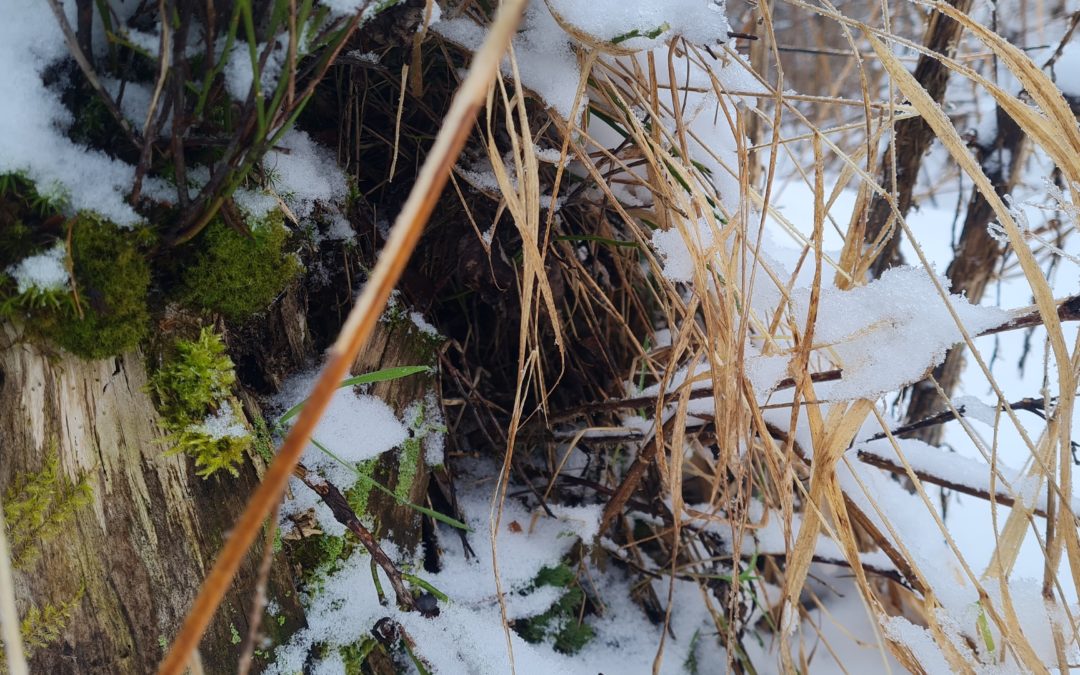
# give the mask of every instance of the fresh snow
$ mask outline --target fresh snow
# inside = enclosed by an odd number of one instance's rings
[[[409,436],[409,431],[389,406],[377,397],[356,394],[350,386],[336,390],[312,437],[334,455],[330,456],[314,445],[310,445],[302,458],[306,465],[343,490],[356,483],[357,477],[352,465],[378,456],[401,445]],[[314,372],[291,378],[276,401],[283,411],[302,401],[309,393],[318,375]]]
[[[0,174],[21,173],[35,183],[39,192],[50,193],[65,199],[71,211],[91,210],[120,225],[134,225],[141,218],[124,199],[134,180],[134,167],[109,157],[102,152],[76,145],[64,135],[75,120],[61,102],[61,90],[44,87],[42,76],[47,68],[69,55],[61,30],[47,2],[36,0],[12,0],[5,4],[6,19],[0,25],[0,89],[4,94],[0,99]],[[75,26],[75,4],[65,3],[69,21]]]
[[[58,242],[54,246],[42,253],[25,258],[18,263],[10,267],[5,271],[16,281],[18,292],[21,294],[33,289],[41,291],[58,291],[67,288],[70,279],[66,266],[67,251],[66,246],[63,242]]]

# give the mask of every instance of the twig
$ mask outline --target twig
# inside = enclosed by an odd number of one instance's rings
[[[320,418],[348,372],[361,348],[366,344],[394,286],[400,277],[447,180],[447,176],[467,138],[523,11],[525,0],[510,0],[501,4],[488,36],[474,58],[470,71],[453,100],[449,111],[361,296],[350,312],[338,338],[327,354],[327,362],[307,402],[238,521],[205,581],[177,637],[159,669],[160,675],[179,675],[205,631],[265,518],[278,502]]]
[[[238,665],[238,675],[247,675],[252,665],[255,647],[259,634],[263,611],[267,603],[267,595],[266,590],[273,561],[274,549],[274,543],[277,533],[279,508],[275,507],[268,519],[267,535],[258,572],[254,597],[249,613],[249,628]]]
[[[354,533],[370,554],[373,561],[380,566],[387,575],[394,590],[399,607],[412,612],[416,607],[413,597],[405,585],[400,572],[389,557],[382,549],[372,534],[360,521],[338,488],[324,479],[310,473],[303,464],[298,464],[293,472],[302,482],[319,495],[322,500],[331,510],[336,520]]]
[[[604,508],[599,525],[598,536],[604,534],[617,516],[621,514],[624,507],[637,489],[649,467],[658,453],[662,439],[668,435],[673,429],[675,416],[663,426],[661,433],[653,435],[649,442],[643,447],[627,471],[622,481],[610,498]]]
[[[1003,490],[997,490],[992,494],[976,487],[956,482],[947,478],[933,474],[925,469],[912,467],[912,471],[921,481],[946,488],[959,493],[998,503],[1010,507],[1014,505],[1016,500],[1015,496]],[[858,459],[864,463],[884,470],[899,476],[908,476],[907,469],[902,465],[886,458],[861,449],[857,454]],[[1031,512],[1045,518],[1047,514],[1044,508],[1035,507]]]
[[[170,71],[172,55],[172,40],[169,17],[165,0],[159,0],[158,8],[160,19],[159,23],[161,32],[159,44],[160,57],[159,72],[147,111],[142,131],[143,145],[135,172],[130,199],[133,205],[137,204],[140,198],[144,176],[149,169],[152,158],[154,141],[159,125],[154,123],[161,95]]]
[[[69,50],[92,88],[97,92],[103,103],[128,137],[133,146],[141,149],[142,143],[129,123],[118,108],[115,102],[102,85],[93,68],[79,44],[78,39],[67,19],[65,12],[59,0],[47,0],[64,35]]]
[[[866,439],[866,442],[883,439],[890,435],[897,436],[935,425],[950,421],[966,414],[966,407],[962,405],[956,407],[956,413],[951,409],[940,412],[912,423],[899,426],[887,432],[881,432]],[[1045,400],[1041,398],[1025,398],[1009,404],[1013,410],[1023,410],[1034,413],[1044,418]]]
[[[624,409],[646,408],[655,406],[658,395],[648,395],[589,403],[561,412],[551,418],[555,422],[564,420],[588,413]],[[981,337],[1039,326],[1043,324],[1039,311],[1035,309],[1019,315],[998,326],[979,333],[972,337]],[[1063,299],[1058,306],[1058,316],[1061,321],[1080,321],[1080,294]],[[842,368],[810,373],[810,380],[815,383],[836,381],[842,378],[843,374]],[[691,391],[688,397],[693,400],[714,396],[712,386],[702,386]],[[778,391],[793,388],[796,382],[794,378],[789,377],[779,381],[773,390]],[[675,394],[678,390],[673,390],[668,394]]]

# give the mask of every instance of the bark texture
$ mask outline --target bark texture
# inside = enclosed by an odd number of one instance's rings
[[[197,477],[187,456],[168,456],[156,409],[146,391],[147,377],[142,353],[132,352],[109,360],[87,361],[25,341],[10,323],[0,330],[0,436],[3,440],[0,486],[6,489],[20,474],[39,472],[50,451],[57,451],[61,472],[73,480],[86,476],[93,492],[90,504],[76,511],[57,535],[38,542],[41,555],[18,574],[17,588],[24,612],[30,601],[39,607],[71,601],[82,588],[82,596],[59,642],[36,651],[30,661],[34,673],[152,673],[163,653],[162,641],[172,637],[226,533],[258,479],[253,464],[244,464],[237,479],[227,475],[204,480]],[[245,561],[239,577],[202,644],[202,660],[208,672],[231,672],[240,652],[233,633],[245,634],[258,557],[257,551]],[[269,579],[269,592],[288,617],[299,614],[287,567],[276,563]]]

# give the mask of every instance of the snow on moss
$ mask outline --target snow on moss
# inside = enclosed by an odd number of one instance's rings
[[[67,255],[66,245],[61,242],[42,253],[25,258],[17,264],[8,268],[7,273],[15,280],[20,294],[35,289],[41,291],[58,291],[66,288],[70,279],[65,263]]]
[[[190,430],[204,435],[213,440],[220,440],[228,438],[243,438],[249,436],[248,430],[239,420],[232,406],[228,401],[224,401],[217,411],[210,414],[199,424],[192,426]]]
[[[13,0],[5,5],[5,19],[0,26],[0,89],[4,94],[0,99],[0,174],[21,172],[43,190],[56,191],[64,196],[72,211],[87,210],[93,211],[118,224],[131,226],[141,218],[124,199],[134,179],[134,167],[97,151],[74,144],[65,134],[75,120],[61,102],[61,90],[45,87],[41,76],[49,67],[69,55],[61,30],[47,3],[36,0]],[[74,4],[68,3],[69,21],[75,23]]]

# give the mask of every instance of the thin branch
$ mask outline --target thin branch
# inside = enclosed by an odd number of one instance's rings
[[[956,406],[956,413],[951,409],[940,412],[912,423],[902,425],[887,432],[880,432],[866,439],[866,442],[880,440],[890,435],[897,436],[940,424],[962,417],[967,413],[966,406]],[[1045,418],[1045,399],[1040,398],[1026,398],[1008,404],[1013,410],[1023,410],[1034,413]]]
[[[238,675],[248,675],[252,666],[254,653],[259,634],[263,611],[267,604],[268,599],[266,591],[273,562],[274,544],[277,532],[279,509],[275,508],[268,519],[267,534],[258,571],[254,596],[249,613],[249,629],[241,653],[238,666]]]
[[[64,35],[68,48],[90,85],[98,94],[103,103],[119,125],[135,148],[142,149],[142,143],[128,121],[119,110],[116,103],[104,88],[92,66],[79,44],[78,38],[67,19],[65,12],[59,0],[47,0]]]
[[[566,410],[552,417],[553,422],[563,421],[583,414],[622,409],[651,408],[657,404],[658,394],[588,403]],[[1038,310],[1034,309],[1022,313],[1000,325],[977,334],[972,337],[982,337],[1015,330],[1020,330],[1040,326],[1043,322]],[[1061,321],[1080,321],[1080,295],[1075,295],[1058,302],[1058,316]],[[815,383],[828,382],[840,380],[843,374],[842,368],[810,373],[810,380]],[[702,386],[692,390],[689,395],[690,400],[713,397],[712,386]],[[779,381],[773,390],[778,391],[793,388],[796,383],[794,378],[789,377]],[[677,394],[677,389],[666,393],[670,395]]]
[[[338,488],[331,483],[312,473],[302,464],[298,464],[293,472],[302,482],[319,495],[322,500],[331,510],[336,520],[354,533],[370,554],[373,561],[380,566],[387,575],[394,590],[399,607],[408,611],[416,610],[416,604],[412,595],[406,587],[400,572],[372,534],[360,521]]]
[[[985,490],[937,475],[923,468],[917,468],[913,466],[912,473],[925,483],[936,485],[973,497],[1011,507],[1016,503],[1015,495],[1003,490],[995,490],[993,494]],[[859,450],[856,455],[861,462],[884,470],[899,476],[908,476],[907,468],[901,464],[876,454],[863,450]],[[1031,511],[1035,514],[1045,518],[1047,514],[1044,508],[1036,507]],[[992,469],[988,464],[987,469]]]

